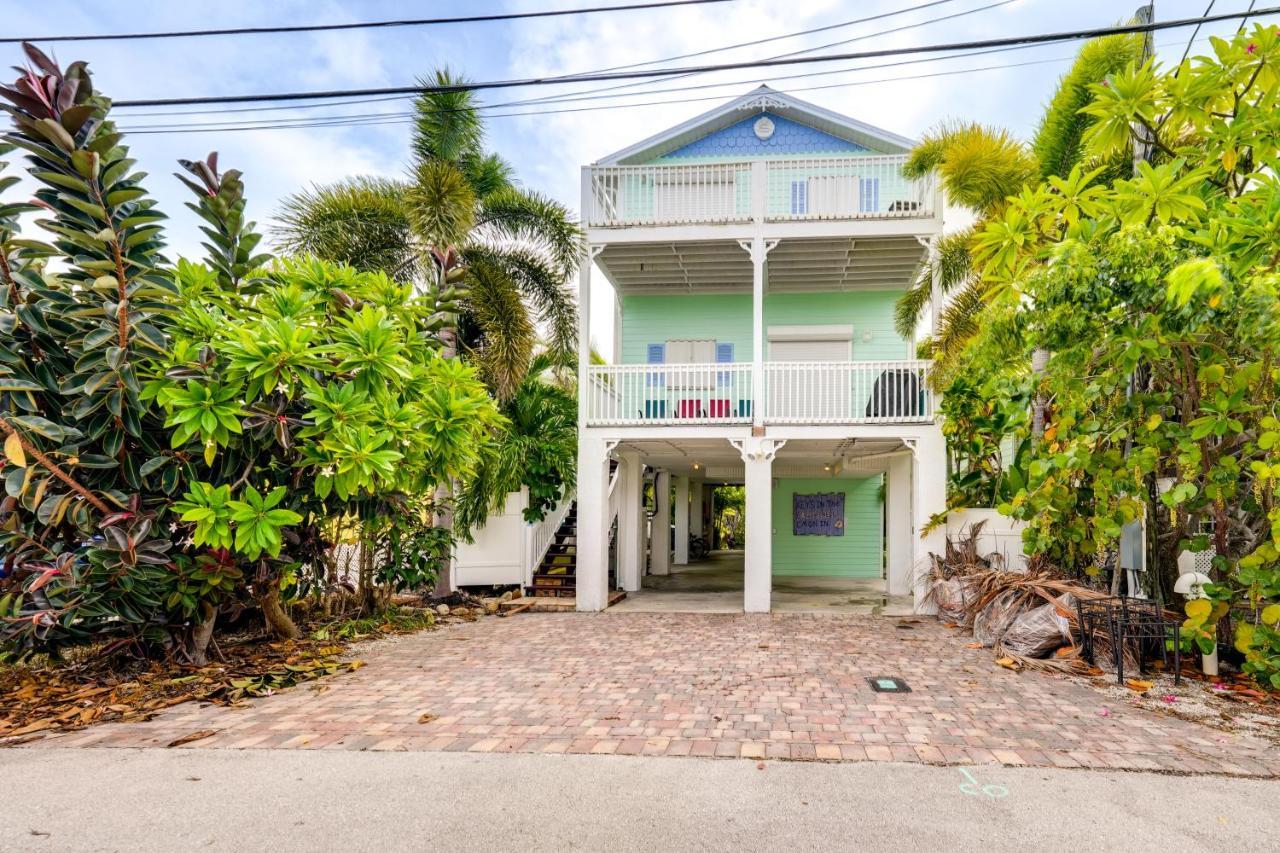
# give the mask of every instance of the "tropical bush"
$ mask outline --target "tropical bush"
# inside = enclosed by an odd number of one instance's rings
[[[5,433],[0,510],[0,654],[57,653],[68,645],[107,640],[145,653],[165,649],[201,661],[223,603],[254,601],[278,636],[297,636],[284,602],[324,592],[335,582],[333,548],[340,540],[359,544],[361,598],[372,604],[389,589],[423,588],[450,554],[453,530],[434,525],[439,484],[472,476],[506,424],[474,367],[446,355],[438,294],[421,294],[408,282],[315,259],[276,260],[256,250],[262,238],[244,218],[244,186],[237,171],[220,172],[216,156],[182,164],[207,241],[205,263],[169,262],[161,255],[164,215],[154,208],[83,62],[62,70],[36,49],[26,47],[33,68],[2,93],[14,125],[3,144],[27,155],[28,173],[40,185],[34,202],[0,205],[0,429]],[[18,220],[29,213],[52,238],[42,243],[21,235]],[[12,191],[17,179],[0,177],[0,192]]]
[[[1238,618],[1214,609],[1189,616],[1186,635],[1199,643],[1209,626],[1235,627],[1235,640],[1254,676],[1280,687],[1275,624],[1280,611],[1266,604],[1280,595],[1280,379],[1276,341],[1280,339],[1280,218],[1280,105],[1277,101],[1278,28],[1259,25],[1230,39],[1212,39],[1213,53],[1164,72],[1152,63],[1134,64],[1089,87],[1091,100],[1081,109],[1093,122],[1083,136],[1085,160],[1066,175],[1023,189],[973,237],[973,260],[986,294],[976,333],[957,359],[957,377],[993,396],[993,409],[1025,399],[1026,384],[1002,381],[1024,372],[1032,351],[1049,356],[1029,391],[1045,403],[1045,430],[1029,449],[1026,484],[1000,509],[1028,522],[1027,549],[1084,571],[1096,572],[1127,523],[1145,516],[1150,540],[1151,589],[1167,598],[1179,554],[1190,549],[1213,551],[1213,596],[1228,603]],[[1150,146],[1151,158],[1117,179],[1108,164],[1132,155],[1136,138]]]

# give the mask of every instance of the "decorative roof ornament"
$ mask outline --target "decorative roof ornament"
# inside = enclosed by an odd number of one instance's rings
[[[785,108],[792,105],[788,101],[771,93],[762,93],[743,102],[739,108],[745,110],[762,110]]]

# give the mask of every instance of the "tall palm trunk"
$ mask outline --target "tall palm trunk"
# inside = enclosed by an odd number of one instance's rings
[[[433,527],[451,530],[454,524],[454,516],[452,504],[455,489],[452,479],[445,479],[437,486],[434,497]],[[440,598],[450,595],[453,590],[453,554],[451,550],[441,563],[433,592],[434,596]],[[456,358],[458,353],[457,346],[457,319],[454,315],[441,331],[442,348],[441,355],[446,358]]]

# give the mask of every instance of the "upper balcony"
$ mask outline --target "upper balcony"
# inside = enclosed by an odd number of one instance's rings
[[[885,361],[763,362],[760,382],[754,382],[752,363],[591,365],[584,421],[588,427],[732,425],[880,425],[932,423],[935,415],[935,398],[929,382],[930,360],[889,360]]]
[[[866,155],[647,165],[597,165],[584,168],[584,223],[590,228],[611,228],[794,222],[931,219],[942,214],[935,179],[907,179],[901,171],[908,155]]]

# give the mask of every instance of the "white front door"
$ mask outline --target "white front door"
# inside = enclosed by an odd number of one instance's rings
[[[787,333],[775,339],[771,334],[769,345],[769,362],[788,363],[795,366],[771,369],[768,397],[770,417],[801,420],[805,422],[844,421],[850,418],[850,389],[848,364],[852,356],[850,338],[824,335],[807,338],[798,333]]]

